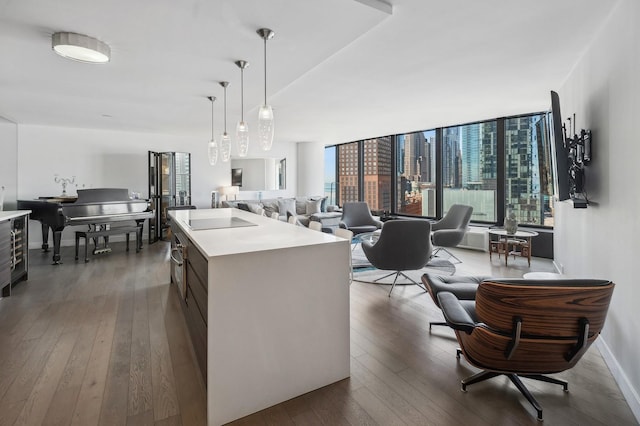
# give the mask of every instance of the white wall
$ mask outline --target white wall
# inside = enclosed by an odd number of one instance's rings
[[[300,196],[311,195],[322,195],[324,192],[324,145],[316,142],[299,142],[297,145],[297,159],[298,169],[297,190],[296,195]]]
[[[0,117],[0,206],[0,210],[14,210],[16,206],[17,178],[17,125],[10,121]],[[4,197],[4,203],[1,202]],[[4,191],[1,190],[4,186]]]
[[[559,203],[556,210],[555,246],[556,262],[566,273],[579,276],[611,279],[616,285],[606,323],[599,346],[636,417],[640,420],[640,324],[640,290],[637,261],[640,254],[640,197],[638,193],[640,178],[638,159],[640,155],[638,120],[640,116],[640,29],[640,3],[635,0],[622,0],[559,92],[563,119],[576,113],[577,129],[584,128],[593,130],[593,159],[586,172],[586,187],[591,204],[587,209],[573,209],[569,202]]]
[[[207,145],[210,135],[171,135],[29,125],[18,125],[17,172],[18,178],[17,199],[29,199],[45,196],[59,195],[62,189],[60,184],[54,182],[55,173],[65,177],[76,176],[76,185],[67,186],[67,192],[74,195],[77,188],[120,187],[140,192],[143,197],[148,197],[147,151],[175,151],[191,153],[192,184],[192,203],[199,208],[210,208],[211,191],[231,184],[230,163],[219,162],[215,167],[208,164]],[[287,157],[288,166],[295,169],[295,144],[280,145],[274,142],[273,155]],[[31,222],[32,230],[30,237],[30,248],[40,247],[41,241],[38,222]],[[66,228],[63,237],[63,246],[73,243],[72,230]],[[287,185],[295,192],[295,181],[288,180]],[[260,155],[259,147],[254,147],[256,155]]]

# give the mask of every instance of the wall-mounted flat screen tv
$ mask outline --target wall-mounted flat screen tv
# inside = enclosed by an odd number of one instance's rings
[[[555,91],[551,91],[551,127],[552,144],[551,142],[554,168],[554,177],[557,196],[560,201],[571,199],[570,168],[568,151],[565,144],[560,107],[559,95]]]

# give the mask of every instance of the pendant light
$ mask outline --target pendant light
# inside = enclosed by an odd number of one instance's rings
[[[214,125],[214,103],[217,97],[211,96],[207,97],[211,102],[212,107],[211,108],[211,139],[208,144],[208,157],[210,165],[216,165],[218,158],[218,152],[219,150],[217,141],[215,140]]]
[[[241,118],[237,125],[236,130],[237,145],[238,149],[238,154],[240,157],[244,157],[248,155],[249,137],[249,131],[248,126],[244,120],[244,114],[243,116],[244,108],[243,99],[244,95],[243,90],[243,75],[244,69],[249,65],[248,61],[240,60],[234,63],[240,68],[241,72]]]
[[[220,144],[220,152],[221,158],[223,162],[228,162],[230,158],[231,148],[231,141],[229,136],[227,132],[227,125],[226,127],[227,119],[227,112],[226,101],[227,97],[226,95],[229,82],[223,81],[219,83],[224,89],[224,132],[221,137]]]
[[[260,147],[265,151],[269,151],[272,147],[274,134],[274,117],[272,107],[267,104],[267,90],[266,86],[267,82],[267,61],[266,48],[267,40],[271,39],[276,34],[271,30],[266,28],[262,28],[256,31],[264,41],[264,104],[260,106],[258,116],[258,134]]]

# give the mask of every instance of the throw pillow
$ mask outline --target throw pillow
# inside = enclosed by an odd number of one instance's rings
[[[306,201],[306,209],[305,214],[309,215],[322,212],[321,211],[321,205],[322,201],[323,200],[320,199],[316,200],[310,200]]]
[[[327,206],[326,207],[328,197],[323,197],[315,196],[309,199],[314,200],[319,200],[321,201],[320,208],[320,212],[326,212]]]
[[[259,211],[259,209],[264,209],[262,203],[248,203],[248,207],[251,212],[256,214],[260,214]]]
[[[251,211],[247,203],[238,203],[236,208],[249,212]]]
[[[278,209],[280,216],[285,215],[287,211],[291,212],[295,217],[296,213],[296,207],[295,200],[291,198],[292,199],[284,199],[280,198],[279,200],[278,198]]]
[[[304,215],[306,211],[306,204],[307,200],[306,197],[304,198],[296,198],[295,200],[296,210],[296,214],[299,215]]]
[[[265,211],[265,215],[268,217],[271,217],[272,213],[276,212],[277,214],[278,212],[278,203],[275,201],[264,201],[263,199],[263,207]]]

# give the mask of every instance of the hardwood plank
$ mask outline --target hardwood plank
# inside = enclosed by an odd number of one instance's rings
[[[14,372],[14,378],[4,397],[0,402],[0,412],[3,412],[5,404],[12,404],[18,401],[26,401],[60,335],[61,335],[67,322],[73,315],[73,307],[66,308],[63,304],[57,303],[52,305],[49,318],[47,330],[42,333],[40,337],[35,339],[37,347],[31,351],[28,357],[20,370]]]
[[[149,328],[151,355],[151,365],[153,392],[153,396],[154,418],[156,421],[179,414],[179,404],[176,392],[176,388],[174,376],[164,323],[164,317],[162,297],[167,297],[169,286],[162,286],[151,289],[148,294]]]
[[[387,425],[391,426],[396,425],[405,425],[406,423],[399,418],[384,401],[375,396],[366,386],[364,386],[354,391],[352,395],[354,399],[367,413],[375,422],[381,425]]]
[[[351,368],[351,374],[360,379],[371,394],[382,400],[397,417],[403,422],[409,424],[428,424],[428,417],[424,416],[417,408],[413,406],[401,395],[386,383],[381,380],[356,359],[352,357]]]
[[[187,426],[191,424],[186,423],[182,423],[182,420],[180,415],[175,415],[155,422],[154,425],[157,426],[180,426],[184,425]]]
[[[25,402],[23,409],[15,423],[16,426],[21,425],[42,424],[49,406],[59,382],[66,364],[69,358],[78,336],[78,331],[72,331],[61,335],[36,382],[31,393]]]
[[[153,410],[147,410],[149,411],[141,412],[127,416],[126,421],[126,426],[141,426],[152,425],[154,424],[153,417]]]
[[[72,418],[71,424],[81,426],[97,423],[101,411],[105,385],[115,330],[116,318],[118,307],[118,297],[114,295],[106,298],[103,313],[97,330],[81,388]]]
[[[182,423],[186,425],[198,426],[207,424],[206,412],[206,390],[204,382],[200,373],[188,333],[186,324],[175,286],[170,286],[165,307],[165,326],[175,378],[176,391],[178,399]]]
[[[262,411],[262,417],[266,425],[271,426],[291,426],[295,424],[291,419],[282,405],[283,404],[279,404]]]
[[[99,424],[104,425],[119,425],[126,424],[128,404],[127,400],[131,357],[131,339],[133,322],[133,299],[134,293],[130,287],[122,292],[118,302],[118,310],[109,361],[109,367],[107,373]]]
[[[324,388],[326,397],[348,422],[352,425],[372,425],[377,424],[373,418],[369,414],[353,397],[353,392],[358,389],[364,387],[353,375],[352,377],[333,384]]]
[[[85,315],[78,318],[78,323],[83,325],[78,332],[78,337],[74,347],[60,379],[58,386],[47,411],[43,424],[60,425],[70,423],[82,384],[99,324],[100,316],[104,308],[106,297],[100,297],[77,302],[85,305]]]
[[[129,417],[143,412],[152,411],[153,407],[151,381],[151,373],[149,325],[147,303],[146,289],[136,289],[134,300],[133,327],[131,341],[131,358],[129,380],[128,411]]]

